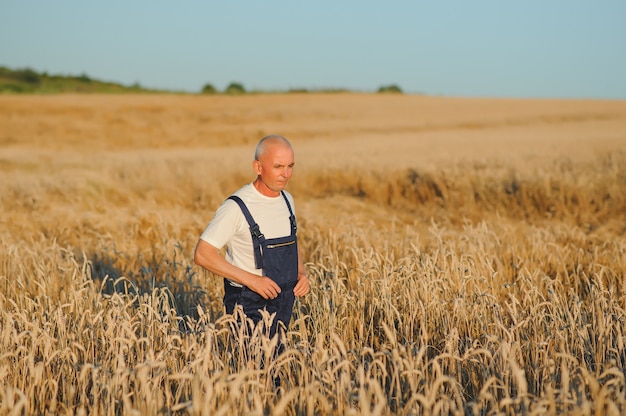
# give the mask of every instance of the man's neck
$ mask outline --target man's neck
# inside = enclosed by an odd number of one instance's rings
[[[280,195],[280,192],[275,191],[271,189],[265,184],[262,181],[258,176],[257,179],[253,182],[253,186],[257,189],[258,192],[265,196],[270,197],[276,197]]]

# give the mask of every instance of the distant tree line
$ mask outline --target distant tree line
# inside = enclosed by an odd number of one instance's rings
[[[244,94],[248,92],[241,82],[231,82],[222,92],[222,93],[231,95]],[[286,91],[290,93],[301,93],[316,92],[333,93],[350,92],[349,90],[340,88],[334,89],[322,89],[310,90],[306,88],[293,88]],[[377,91],[379,93],[403,93],[402,89],[397,84],[392,84],[388,85],[384,85],[379,87]],[[202,88],[200,92],[202,94],[219,94],[220,92],[213,84],[207,83]]]
[[[2,81],[0,85],[0,91],[15,92],[24,92],[30,89],[36,88],[41,83],[41,75],[32,69],[27,68],[14,70],[4,67],[0,67],[0,81]]]
[[[96,80],[84,73],[80,75],[51,75],[46,72],[38,72],[30,68],[11,69],[0,65],[0,93],[62,93],[67,92],[80,93],[151,92],[174,93],[182,91],[172,91],[149,89],[143,87],[137,82],[128,86],[123,85],[119,83]],[[198,93],[203,94],[217,94],[238,95],[252,93],[262,93],[267,91],[248,91],[241,82],[232,82],[220,92],[212,83],[206,83]],[[302,88],[294,88],[281,92],[294,93],[341,93],[350,92],[350,90],[341,88],[312,89]],[[401,89],[397,84],[381,85],[376,92],[380,93],[402,93]]]
[[[119,83],[102,81],[93,79],[86,74],[76,75],[52,75],[45,72],[38,72],[30,68],[11,69],[0,65],[0,93],[110,93],[129,92],[133,93],[140,92],[162,92],[157,90],[145,89],[138,83],[128,86],[123,85]]]

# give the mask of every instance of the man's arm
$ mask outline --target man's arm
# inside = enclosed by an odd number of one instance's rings
[[[248,272],[238,267],[233,265],[224,259],[217,248],[203,240],[199,239],[194,254],[194,263],[217,275],[222,276],[247,287],[251,290],[257,293],[265,299],[275,299],[281,291],[280,287],[271,279],[265,276],[259,276]]]
[[[294,289],[294,295],[299,296],[304,296],[309,293],[310,289],[310,284],[306,272],[300,250],[298,245],[298,281]]]

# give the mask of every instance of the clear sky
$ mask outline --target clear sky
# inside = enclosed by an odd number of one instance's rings
[[[283,90],[294,88],[346,88],[358,91],[374,91],[382,85],[397,84],[407,93],[454,96],[589,98],[626,99],[626,0],[455,0],[408,1],[332,0],[305,1],[117,0],[98,1],[78,0],[0,0],[0,66],[15,68],[28,67],[53,74],[77,75],[86,74],[93,78],[149,87],[198,92],[206,82],[221,90],[231,82],[241,82],[246,89]]]

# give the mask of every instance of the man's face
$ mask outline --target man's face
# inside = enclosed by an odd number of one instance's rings
[[[263,188],[266,192],[262,192],[268,196],[277,196],[286,186],[293,173],[294,163],[294,154],[291,147],[282,143],[270,143],[259,159],[254,161],[254,165],[256,173],[260,177]]]

